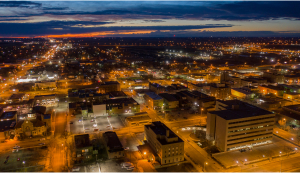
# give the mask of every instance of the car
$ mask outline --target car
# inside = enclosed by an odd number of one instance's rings
[[[93,127],[97,127],[97,124],[93,124]]]
[[[246,152],[246,149],[241,149],[240,152]]]
[[[5,160],[4,164],[6,164],[8,161],[9,160]]]
[[[12,152],[18,152],[18,149],[13,149]]]
[[[73,167],[72,170],[72,172],[79,172],[80,170],[80,168],[78,167]]]
[[[45,145],[45,143],[39,143],[39,145]]]
[[[134,167],[133,163],[129,162],[123,162],[122,164],[121,162],[121,167],[124,168]]]
[[[183,117],[185,119],[189,119],[187,117]]]
[[[82,122],[81,118],[80,120],[79,118],[78,122]]]
[[[21,147],[19,146],[17,146],[17,145],[13,147],[13,149],[17,149]]]
[[[92,119],[91,122],[94,122],[95,120],[96,119]]]
[[[70,124],[73,124],[72,120],[71,122],[70,120]]]
[[[46,138],[41,138],[40,141],[44,141],[45,139]]]
[[[124,150],[129,150],[129,147],[125,147]]]

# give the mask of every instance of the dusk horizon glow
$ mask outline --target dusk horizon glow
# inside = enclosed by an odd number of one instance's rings
[[[255,1],[193,1],[189,2],[185,1],[123,1],[119,2],[113,1],[90,1],[86,2],[76,1],[71,2],[65,1],[2,1],[0,4],[0,38],[52,37],[56,38],[69,37],[174,37],[212,37],[296,37],[300,36],[300,13],[297,9],[300,7],[300,2],[283,2],[277,1],[271,2]]]

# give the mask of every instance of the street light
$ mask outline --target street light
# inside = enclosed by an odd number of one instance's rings
[[[205,172],[205,166],[208,165],[208,162],[206,162],[205,161],[204,166],[203,172]]]
[[[282,169],[282,159],[281,154],[282,152],[280,150],[279,154],[280,152],[280,158],[281,162],[280,167],[280,173]]]

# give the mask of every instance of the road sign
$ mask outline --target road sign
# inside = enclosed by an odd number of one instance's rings
[[[98,150],[93,150],[93,154],[98,154]]]

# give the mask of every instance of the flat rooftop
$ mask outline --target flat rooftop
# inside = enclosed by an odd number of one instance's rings
[[[122,91],[114,91],[107,93],[110,95],[108,96],[115,97],[127,97],[127,95]]]
[[[270,88],[268,89],[277,90],[284,90],[284,88],[282,86],[278,85],[279,86],[267,85],[263,85],[260,87]]]
[[[144,93],[154,100],[160,100],[163,98],[161,97],[155,93],[153,92],[146,92],[148,93]]]
[[[166,93],[163,93],[159,94],[159,96],[167,100],[168,101],[179,101],[171,94]]]
[[[25,95],[26,94],[12,94],[9,98],[8,100],[18,99],[22,99]]]
[[[122,104],[120,103],[129,104],[133,104],[140,105],[132,98],[121,98],[117,99],[110,99],[105,101],[106,104]]]
[[[0,115],[0,119],[10,119],[14,117],[17,113],[17,111],[11,111],[9,112],[3,112],[1,116]]]
[[[236,91],[247,95],[252,94],[252,92],[250,92],[244,89],[238,88],[231,88],[231,89]]]
[[[214,111],[209,112],[209,113],[214,114],[226,120],[231,120],[245,118],[259,116],[263,115],[274,114],[271,112],[263,109],[249,104],[241,101],[235,100],[229,100],[227,101],[220,101],[222,104],[222,102],[228,106],[226,110]],[[234,109],[232,109],[232,105],[238,105],[238,108]]]
[[[163,138],[157,138],[157,139],[162,145],[174,143],[182,142],[184,141],[180,138],[171,130],[164,124],[159,121],[155,121],[157,122],[152,122],[152,124],[150,125],[145,125],[145,127],[149,129],[150,128],[156,135],[165,136],[166,136],[166,133],[168,129],[169,131],[169,138],[173,138],[177,137],[179,139],[176,141],[172,142],[168,142]]]
[[[109,146],[109,151],[111,152],[116,151],[120,151],[124,150],[122,145],[116,133],[111,131],[107,132],[106,131],[103,135],[103,136],[105,139],[107,146],[108,148]]]

